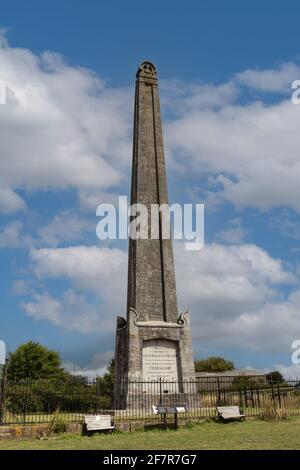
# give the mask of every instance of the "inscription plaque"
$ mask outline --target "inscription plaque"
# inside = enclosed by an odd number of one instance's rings
[[[178,381],[177,345],[176,342],[162,339],[144,340],[143,353],[143,380],[148,381],[152,381],[160,379],[168,381]]]

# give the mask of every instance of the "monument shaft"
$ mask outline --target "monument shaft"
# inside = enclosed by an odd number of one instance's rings
[[[121,316],[117,320],[115,362],[115,406],[119,408],[131,407],[129,381],[151,381],[160,379],[179,382],[188,379],[195,379],[191,335],[188,311],[178,316],[174,263],[171,237],[163,238],[162,233],[163,213],[159,212],[159,233],[156,239],[151,239],[151,204],[168,204],[167,183],[163,143],[158,86],[155,66],[149,62],[143,62],[139,68],[136,76],[131,193],[131,204],[144,204],[148,210],[148,239],[129,239],[127,311],[126,319]],[[146,385],[142,393],[147,393]],[[176,387],[176,393],[181,391]]]
[[[156,72],[152,64],[145,64],[138,70],[136,83],[135,100],[134,133],[132,175],[131,204],[141,203],[147,207],[149,218],[148,222],[149,240],[129,240],[128,287],[127,312],[131,306],[137,311],[140,319],[145,321],[156,320],[176,322],[178,314],[173,256],[171,239],[162,239],[162,214],[159,212],[159,239],[151,239],[151,222],[150,218],[151,210],[151,204],[168,204],[167,184],[163,144],[158,87]]]

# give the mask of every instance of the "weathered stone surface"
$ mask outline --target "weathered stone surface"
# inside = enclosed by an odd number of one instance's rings
[[[38,438],[48,436],[49,430],[49,423],[42,423],[44,424],[20,425],[1,426],[0,431],[0,439],[23,438]],[[75,433],[80,434],[82,431],[82,423],[73,422],[66,424],[66,432],[71,433]]]
[[[144,341],[142,356],[143,360],[142,364],[143,380],[148,381],[156,380],[158,376],[162,377],[166,380],[174,381],[174,380],[178,381],[178,355],[176,343],[168,340],[158,338]]]
[[[119,316],[117,320],[116,343],[115,392],[115,407],[130,407],[130,392],[126,385],[126,381],[160,378],[167,380],[180,380],[195,379],[191,333],[188,313],[178,316],[176,288],[172,244],[171,238],[164,239],[161,232],[163,215],[159,214],[159,235],[157,239],[139,239],[129,240],[127,313],[126,320]],[[141,203],[147,206],[149,215],[151,204],[168,204],[167,183],[163,143],[157,75],[154,65],[145,61],[139,68],[136,77],[133,152],[131,194],[131,204]],[[150,375],[149,363],[145,359],[149,345],[156,343],[160,348],[162,365],[160,368],[156,356],[156,372]],[[151,230],[151,225],[149,216],[149,235]]]

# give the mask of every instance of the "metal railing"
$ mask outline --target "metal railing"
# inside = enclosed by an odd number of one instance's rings
[[[155,423],[160,419],[153,411],[153,405],[186,405],[188,410],[182,418],[189,420],[196,420],[206,418],[213,418],[217,416],[216,406],[223,406],[238,405],[242,413],[248,416],[274,416],[282,414],[291,415],[300,415],[300,381],[268,382],[264,377],[198,377],[196,381],[174,382],[160,380],[148,382],[144,381],[139,381],[115,384],[99,379],[90,382],[76,378],[66,381],[45,380],[16,382],[7,381],[0,389],[0,425],[44,423],[50,422],[54,415],[59,413],[62,419],[68,422],[75,422],[82,421],[85,414],[112,414],[115,422],[125,420],[138,420]]]

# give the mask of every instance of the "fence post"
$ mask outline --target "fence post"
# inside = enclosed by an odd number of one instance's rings
[[[242,410],[243,408],[243,398],[242,389],[240,388],[238,388],[239,404],[239,406]]]
[[[221,403],[221,395],[220,384],[220,380],[218,376],[217,378],[217,388],[218,400],[217,398],[218,402],[218,405],[222,404]]]
[[[253,391],[253,387],[254,386],[250,385],[250,389],[251,397],[252,407],[255,408],[255,404]]]
[[[247,389],[245,386],[244,391],[245,406],[246,409],[248,406],[248,400],[247,393]]]
[[[259,390],[257,387],[257,399],[258,407],[260,410],[260,397]]]
[[[159,402],[161,406],[162,404],[162,380],[160,376],[159,381],[159,392],[160,398]]]
[[[281,409],[281,398],[280,387],[278,383],[277,385],[278,397],[279,406]]]
[[[274,408],[276,408],[275,397],[273,382],[271,382],[272,399],[274,406]]]
[[[0,425],[3,424],[4,417],[5,411],[6,388],[7,380],[7,360],[3,367],[1,380],[0,395]]]
[[[97,379],[95,379],[96,395],[96,414],[100,413],[99,412],[99,402],[101,398],[100,395],[100,389],[99,384]]]

